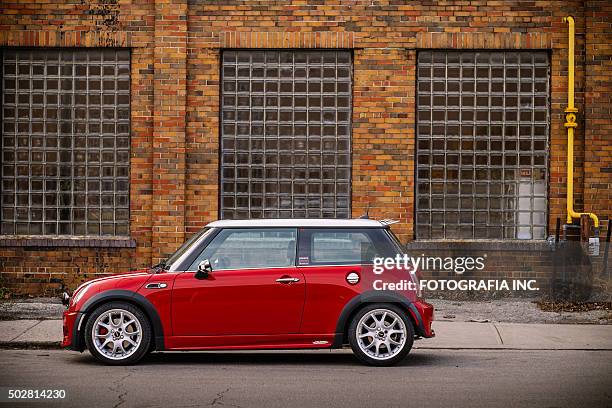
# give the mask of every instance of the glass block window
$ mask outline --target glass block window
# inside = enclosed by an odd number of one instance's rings
[[[486,52],[424,51],[418,53],[417,80],[417,172],[416,237],[422,239],[465,238],[470,239],[544,239],[546,235],[547,217],[547,177],[549,118],[549,58],[547,52]]]
[[[350,218],[351,158],[350,154],[351,122],[352,56],[349,51],[300,51],[223,51],[222,62],[221,209],[221,217],[227,219],[295,217],[324,218]]]
[[[128,235],[129,209],[130,79],[130,56],[127,50],[103,49],[4,49],[2,53],[2,87],[1,234],[54,235]]]

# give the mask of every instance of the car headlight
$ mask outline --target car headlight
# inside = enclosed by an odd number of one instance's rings
[[[64,291],[65,292],[62,292],[61,296],[60,296],[62,304],[66,307],[69,307],[71,298],[68,292]]]

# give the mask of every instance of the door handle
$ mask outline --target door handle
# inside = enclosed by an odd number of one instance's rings
[[[150,283],[145,286],[146,289],[159,289],[166,288],[168,284],[164,283]]]
[[[300,279],[298,278],[289,277],[286,277],[282,278],[276,279],[276,282],[280,283],[287,284],[300,281]]]

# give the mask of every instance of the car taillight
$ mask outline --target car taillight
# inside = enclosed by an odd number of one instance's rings
[[[416,295],[419,299],[422,295],[420,285],[420,280],[422,276],[421,272],[418,270],[414,271],[413,269],[410,274],[412,280],[415,284],[416,288]]]

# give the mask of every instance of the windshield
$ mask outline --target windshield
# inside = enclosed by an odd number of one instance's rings
[[[204,228],[193,235],[172,255],[167,259],[160,264],[161,268],[165,270],[171,269],[171,266],[176,262],[181,259],[183,255],[185,255],[189,248],[191,248],[194,243],[208,234],[213,229],[209,228]]]

